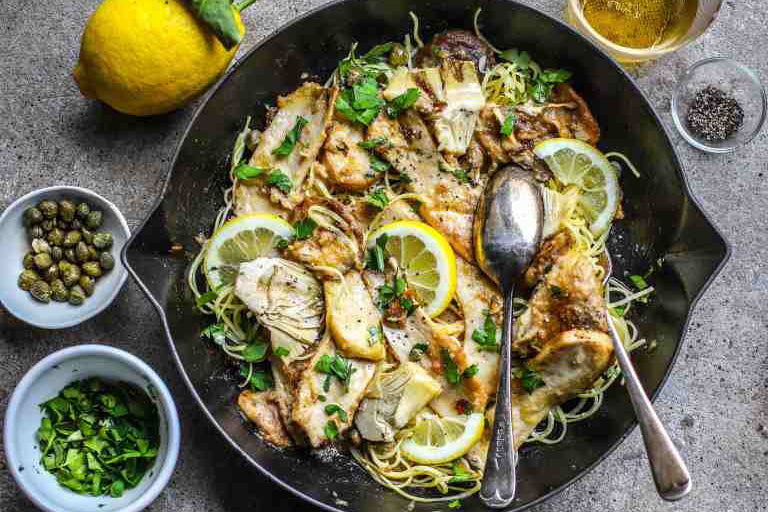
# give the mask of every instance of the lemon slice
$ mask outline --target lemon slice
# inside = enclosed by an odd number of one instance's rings
[[[261,257],[277,256],[276,244],[283,239],[289,239],[293,234],[294,230],[290,223],[273,214],[263,213],[257,213],[244,216],[236,217],[227,222],[215,231],[208,243],[204,264],[204,272],[211,288],[215,289],[223,285],[232,284],[236,277],[240,264]]]
[[[620,196],[620,189],[615,168],[599,150],[579,140],[573,139],[556,138],[547,140],[535,146],[534,153],[545,161],[557,180],[565,186],[577,186],[580,192],[577,204],[579,209],[589,224],[589,229],[597,237],[609,228],[618,208]]]
[[[373,247],[382,235],[388,235],[384,246],[389,256],[393,257],[403,271],[409,287],[416,295],[425,312],[432,317],[439,315],[450,303],[455,293],[457,280],[455,255],[448,241],[432,227],[424,223],[415,221],[397,221],[380,227],[368,237],[368,248]]]
[[[403,456],[412,461],[422,464],[438,464],[450,461],[462,456],[481,438],[484,428],[484,416],[480,413],[474,413],[468,416],[448,417],[441,418],[435,417],[422,419],[412,430],[411,436],[402,442],[401,449]]]

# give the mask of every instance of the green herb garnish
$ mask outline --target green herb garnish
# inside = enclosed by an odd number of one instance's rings
[[[453,463],[452,470],[453,475],[449,482],[450,483],[456,483],[470,481],[476,479],[465,467],[461,462],[457,461]]]
[[[387,138],[383,136],[379,136],[371,139],[367,141],[358,142],[358,146],[364,149],[368,149],[368,150],[387,145],[391,147],[392,145]]]
[[[402,112],[413,106],[420,96],[420,90],[417,88],[409,88],[406,92],[396,97],[387,104],[386,112],[389,117],[393,119],[397,118]]]
[[[359,122],[367,127],[376,117],[385,103],[383,99],[379,97],[379,86],[375,78],[368,76],[364,76],[360,81],[349,88],[344,89],[337,98],[336,103],[336,110],[353,122]]]
[[[325,391],[328,391],[330,384],[330,378],[334,376],[348,388],[351,375],[357,370],[352,367],[352,363],[337,355],[332,356],[325,353],[318,361],[315,366],[315,370],[328,375],[324,384]]]
[[[326,405],[324,409],[327,416],[332,416],[333,414],[337,414],[340,420],[344,422],[348,422],[348,416],[346,412],[342,407],[335,403],[331,403]]]
[[[265,341],[255,341],[246,346],[246,347],[241,354],[244,360],[251,363],[263,361],[265,357],[269,346]]]
[[[302,130],[308,123],[307,119],[301,116],[298,116],[294,126],[286,135],[281,145],[276,148],[272,151],[272,154],[279,157],[286,157],[292,152],[300,137]]]
[[[292,188],[292,183],[290,179],[286,174],[279,170],[275,169],[276,170],[271,171],[267,178],[265,182],[268,186],[272,186],[279,189],[282,192],[286,194],[290,192]]]
[[[385,172],[391,165],[387,162],[382,160],[375,155],[371,154],[369,160],[370,160],[371,168],[376,172]]]
[[[533,370],[526,366],[523,371],[521,379],[521,383],[523,388],[530,393],[536,389],[544,385],[544,382],[540,376],[539,373]]]
[[[512,134],[515,125],[517,121],[517,115],[514,113],[509,113],[505,118],[503,125],[501,129],[501,136],[507,137]]]
[[[462,373],[462,377],[465,378],[470,378],[476,375],[479,371],[479,367],[475,364],[473,364],[465,369]]]
[[[383,188],[378,188],[371,193],[365,197],[365,201],[369,204],[379,209],[383,210],[389,204],[389,200],[386,193]]]
[[[645,279],[639,275],[631,275],[628,277],[638,291],[641,291],[645,289],[649,286]]]
[[[365,268],[379,272],[384,271],[385,265],[385,249],[388,238],[386,233],[378,237],[373,247],[369,248],[365,264]]]
[[[314,231],[318,224],[311,218],[308,217],[296,222],[294,225],[294,235],[296,240],[305,240],[311,237]]]
[[[512,49],[500,53],[500,57],[503,59],[516,65],[519,69],[524,70],[528,70],[531,60],[530,55],[525,51],[519,51],[516,49]]]
[[[265,391],[273,387],[273,380],[271,375],[264,370],[254,369],[252,364],[242,364],[240,367],[240,375],[248,379],[246,384],[250,386],[253,391]]]
[[[444,372],[445,377],[449,384],[453,384],[454,385],[459,383],[461,378],[461,374],[458,367],[452,358],[450,353],[447,349],[443,348],[441,351],[441,356]]]
[[[234,170],[234,175],[239,179],[253,179],[263,175],[268,172],[268,169],[261,168],[248,165],[244,162],[241,162]]]
[[[214,290],[209,291],[202,294],[196,298],[196,304],[198,308],[214,300],[218,297],[218,293]]]
[[[287,356],[291,353],[290,352],[287,348],[281,346],[277,346],[274,351],[275,355],[280,356],[282,357]]]
[[[37,435],[43,467],[55,476],[59,484],[79,494],[120,497],[124,491],[137,486],[145,474],[154,464],[159,444],[159,418],[157,409],[144,391],[130,384],[122,382],[108,383],[96,377],[71,383],[59,392],[58,396],[39,405],[44,415]]]
[[[329,419],[324,427],[324,432],[327,438],[331,441],[335,440],[339,432],[335,422]]]
[[[496,339],[497,327],[490,313],[487,313],[482,329],[475,329],[472,335],[472,339],[477,343],[480,350],[495,352],[499,350],[499,346]]]

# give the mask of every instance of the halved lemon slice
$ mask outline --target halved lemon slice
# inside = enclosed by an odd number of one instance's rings
[[[368,248],[375,246],[382,236],[386,234],[386,241],[383,245],[389,256],[393,257],[404,272],[408,285],[413,291],[427,314],[434,317],[440,314],[450,303],[455,293],[457,280],[455,255],[448,241],[432,227],[422,222],[405,220],[384,225],[372,233],[368,239]]]
[[[458,458],[465,454],[482,436],[484,428],[484,418],[482,413],[474,413],[468,416],[446,417],[442,418],[436,417],[426,418],[422,420],[412,429],[410,437],[403,441],[401,448],[403,456],[412,461],[422,464],[438,464],[447,462]]]
[[[578,208],[589,224],[590,231],[597,237],[609,228],[619,206],[620,190],[616,170],[600,151],[586,143],[576,139],[555,138],[544,141],[534,147],[534,153],[545,161],[557,180],[565,186],[575,186],[579,188]]]
[[[265,213],[258,213],[236,217],[227,222],[214,232],[208,243],[204,264],[204,271],[209,284],[213,290],[224,284],[231,284],[235,280],[240,264],[261,257],[277,256],[276,244],[283,239],[289,239],[293,234],[294,230],[290,223],[273,214]]]

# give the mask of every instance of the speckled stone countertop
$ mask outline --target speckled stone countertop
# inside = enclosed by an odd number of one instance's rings
[[[637,431],[593,472],[534,511],[609,512],[753,512],[768,510],[768,243],[768,179],[768,130],[734,154],[708,155],[692,149],[673,131],[668,99],[677,76],[696,60],[717,55],[731,56],[755,70],[768,83],[768,11],[759,0],[727,0],[717,21],[700,40],[660,62],[632,71],[673,134],[695,196],[733,245],[733,257],[696,308],[678,364],[655,405],[685,454],[694,479],[694,492],[684,501],[668,505],[657,498]],[[0,208],[5,208],[17,197],[38,188],[58,184],[85,186],[111,199],[123,211],[132,229],[138,225],[155,199],[172,153],[194,108],[157,118],[137,119],[119,115],[101,105],[82,98],[69,74],[77,58],[81,30],[99,0],[56,2],[0,1]],[[175,475],[165,491],[148,510],[156,512],[236,512],[308,510],[309,506],[273,485],[249,466],[221,439],[192,400],[172,362],[157,317],[135,284],[130,279],[111,307],[97,317],[73,329],[46,331],[26,326],[0,308],[0,418],[16,383],[35,361],[61,348],[84,342],[99,342],[126,348],[145,360],[160,373],[176,396],[183,424],[184,442]],[[321,4],[323,0],[263,0],[245,13],[248,32],[240,54],[283,23]],[[18,512],[35,510],[17,487],[0,456],[0,512]],[[554,15],[561,15],[565,0],[532,0],[528,2]]]

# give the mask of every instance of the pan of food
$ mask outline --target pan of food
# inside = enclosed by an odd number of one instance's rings
[[[290,23],[256,46],[232,68],[197,112],[181,142],[154,210],[122,251],[125,265],[159,312],[175,360],[194,397],[219,431],[253,465],[281,486],[328,510],[387,510],[484,509],[477,497],[494,417],[501,320],[501,292],[477,267],[471,235],[476,206],[490,175],[508,164],[525,169],[540,189],[544,205],[543,243],[518,286],[524,291],[515,304],[512,373],[513,428],[519,452],[518,493],[511,509],[519,511],[556,493],[594,467],[626,437],[636,423],[614,356],[607,321],[616,327],[649,394],[657,395],[679,352],[689,315],[700,295],[728,258],[729,246],[692,198],[678,158],[662,123],[632,79],[604,53],[568,27],[530,7],[507,0],[469,2],[348,0],[330,3]]]

